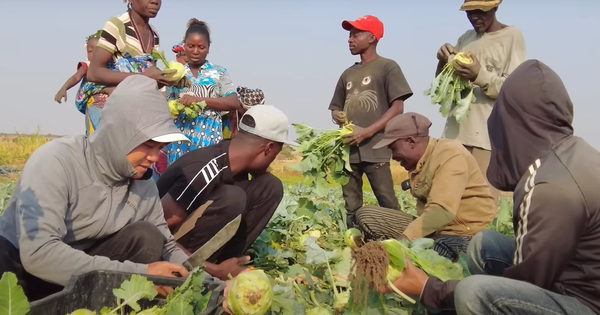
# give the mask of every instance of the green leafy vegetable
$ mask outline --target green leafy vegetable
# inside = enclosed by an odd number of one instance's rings
[[[22,288],[18,284],[17,276],[11,272],[4,272],[0,281],[0,315],[26,315],[30,310],[28,301]]]
[[[297,169],[303,173],[305,177],[304,183],[313,189],[317,196],[322,197],[326,195],[325,186],[329,182],[328,177],[330,174],[334,181],[341,185],[347,184],[349,180],[348,173],[351,169],[349,159],[350,148],[343,143],[342,136],[352,134],[353,130],[353,124],[348,124],[339,129],[327,130],[319,130],[309,127],[304,124],[293,124],[299,137],[298,141],[300,145],[296,148],[296,152],[302,156],[302,160]]]
[[[176,61],[168,62],[166,59],[163,51],[159,52],[155,50],[152,53],[152,57],[156,60],[161,60],[165,66],[165,69],[170,70],[176,70],[176,72],[165,75],[169,78],[173,79],[173,80],[178,82],[183,79],[184,79],[185,75],[185,66],[180,63]]]
[[[117,309],[125,305],[129,306],[136,311],[140,311],[142,309],[138,303],[141,299],[153,300],[158,293],[154,287],[154,284],[150,281],[148,281],[146,277],[138,275],[133,275],[130,280],[125,280],[119,289],[114,289],[113,293],[118,299],[120,304]]]
[[[440,111],[443,117],[453,116],[459,124],[467,117],[469,105],[476,100],[473,91],[473,85],[467,80],[459,76],[455,72],[454,63],[459,61],[465,64],[469,64],[473,62],[471,57],[467,54],[461,52],[451,61],[446,64],[441,72],[432,83],[430,87],[425,93],[426,96],[431,96],[431,100],[432,104],[441,104]]]
[[[196,119],[200,113],[204,111],[207,106],[206,102],[204,101],[197,103],[193,103],[188,106],[183,105],[179,100],[170,100],[168,103],[170,112],[174,118],[178,118],[182,114],[189,119]]]

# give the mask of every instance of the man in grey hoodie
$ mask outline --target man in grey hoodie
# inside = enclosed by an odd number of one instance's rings
[[[102,269],[171,277],[176,272],[186,277],[187,271],[180,264],[188,257],[176,244],[165,222],[157,188],[154,182],[147,180],[152,176],[150,166],[157,161],[160,150],[169,142],[188,140],[173,124],[166,100],[157,88],[156,81],[143,76],[131,76],[119,84],[107,102],[102,121],[102,128],[90,136],[75,136],[56,139],[42,146],[34,152],[26,164],[8,207],[0,219],[0,274],[7,272],[15,273],[30,299],[38,299],[61,289],[73,275],[89,271]]]

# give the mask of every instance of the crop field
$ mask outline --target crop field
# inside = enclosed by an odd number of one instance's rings
[[[318,193],[303,182],[303,173],[295,169],[301,162],[301,158],[286,147],[271,168],[271,172],[279,177],[284,183],[286,193],[273,218],[250,250],[255,270],[249,272],[259,272],[266,282],[257,284],[257,278],[248,277],[255,291],[264,288],[255,307],[262,307],[265,311],[256,314],[287,315],[297,314],[316,315],[345,314],[391,314],[395,315],[424,314],[424,310],[415,301],[399,292],[383,295],[372,288],[366,278],[361,278],[361,274],[369,273],[369,264],[361,263],[361,258],[384,253],[389,258],[383,268],[383,279],[397,279],[405,266],[404,255],[408,256],[415,265],[430,275],[445,280],[459,280],[468,275],[463,256],[456,264],[432,251],[433,240],[427,239],[416,240],[411,243],[388,240],[380,242],[368,242],[378,245],[357,247],[360,236],[352,237],[346,228],[345,219],[346,215],[340,185],[332,181]],[[40,135],[0,135],[0,214],[6,206],[19,173],[32,151],[54,137]],[[396,163],[392,163],[392,173],[402,211],[415,216],[415,199],[407,192],[402,191],[399,186],[407,177],[407,172]],[[512,234],[512,205],[506,195],[500,201],[498,217],[489,228],[508,235]],[[368,183],[365,179],[365,204],[376,204],[376,200]],[[230,308],[236,309],[236,314],[245,314],[243,309],[229,295]],[[143,283],[149,291],[148,296],[155,297],[151,282],[144,284],[142,279],[132,277],[132,281]],[[149,310],[147,314],[169,314],[166,305],[164,309]],[[188,302],[196,306],[205,302],[204,295],[202,299]],[[240,282],[240,289],[245,278],[240,276],[236,281]],[[174,294],[185,294],[181,290]]]

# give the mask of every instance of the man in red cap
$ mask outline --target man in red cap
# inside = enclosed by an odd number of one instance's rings
[[[373,145],[381,140],[386,123],[393,117],[403,113],[405,100],[413,94],[399,66],[395,61],[379,56],[375,50],[384,33],[384,25],[374,16],[366,15],[354,21],[343,21],[342,27],[349,32],[349,50],[352,55],[360,55],[360,60],[343,72],[337,84],[329,107],[335,124],[342,125],[347,120],[355,124],[354,133],[345,137],[345,141],[351,146],[350,159],[352,170],[348,184],[342,188],[348,214],[348,226],[355,226],[355,212],[363,206],[363,174],[366,174],[379,204],[383,207],[400,210],[395,193],[390,167],[391,152],[387,147],[374,150]]]

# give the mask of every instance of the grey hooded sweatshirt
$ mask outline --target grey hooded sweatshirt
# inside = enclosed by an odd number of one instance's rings
[[[153,222],[161,231],[166,239],[162,259],[181,264],[187,257],[177,246],[165,222],[157,188],[153,181],[131,179],[137,173],[125,157],[137,146],[153,138],[179,132],[172,122],[166,100],[157,88],[156,82],[144,76],[136,75],[125,79],[115,90],[106,103],[101,122],[102,127],[89,137],[83,136],[64,137],[45,144],[34,152],[26,164],[5,213],[0,218],[0,235],[10,241],[19,251],[22,264],[27,272],[43,280],[65,286],[72,275],[99,269],[141,273],[147,273],[149,266],[126,261],[121,263],[105,257],[91,256],[83,252],[99,240],[117,232],[127,225],[139,221]]]

